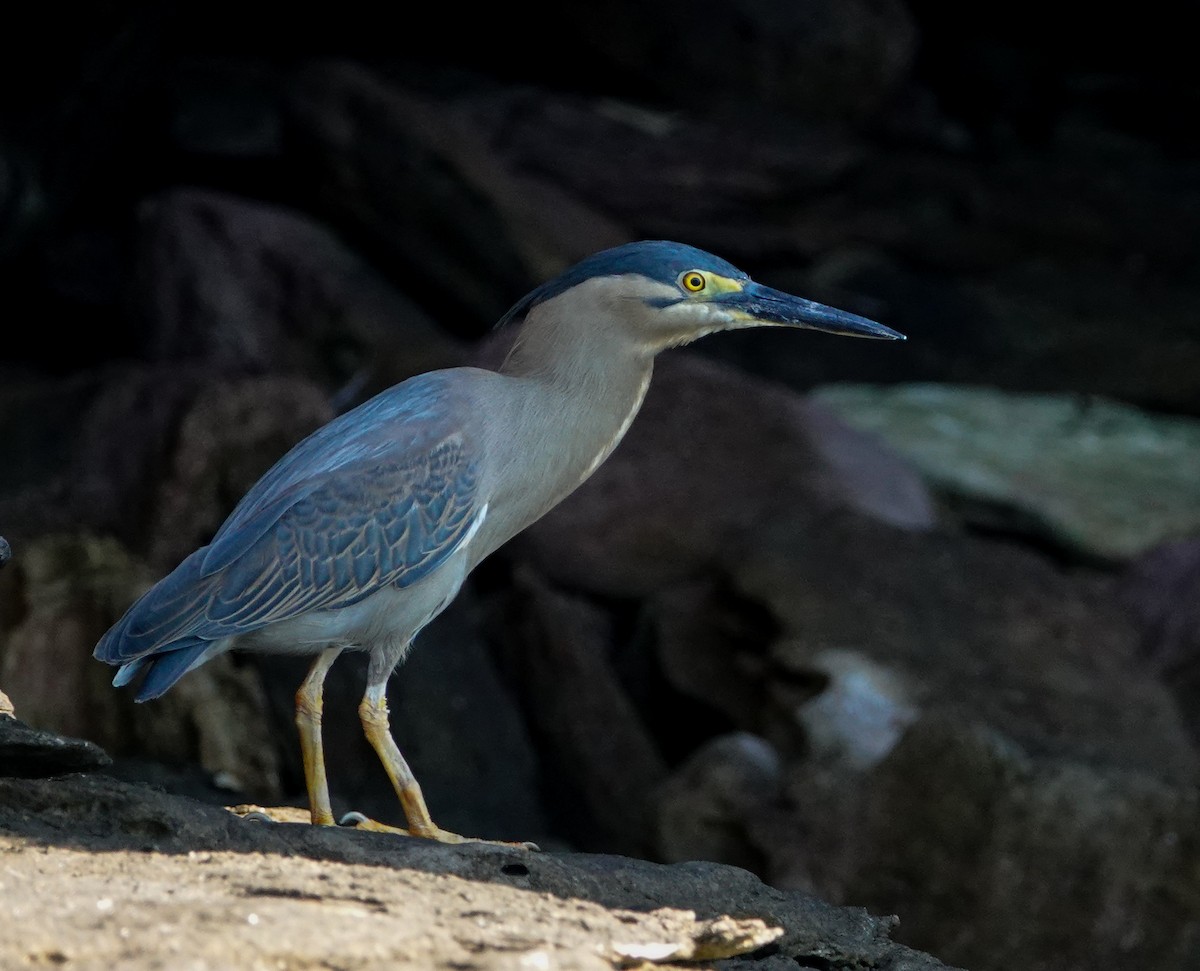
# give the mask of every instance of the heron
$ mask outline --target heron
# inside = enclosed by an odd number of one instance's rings
[[[366,737],[381,761],[408,824],[404,830],[360,817],[358,826],[452,843],[474,841],[436,826],[417,781],[391,734],[385,686],[420,631],[450,604],[473,569],[491,553],[557,505],[593,474],[626,434],[648,391],[656,354],[715,332],[760,327],[803,328],[856,337],[902,340],[904,335],[872,320],[759,284],[729,262],[685,243],[652,240],[629,243],[593,254],[524,296],[499,321],[518,326],[510,351],[496,370],[461,366],[416,375],[340,415],[294,446],[250,488],[207,545],[196,550],[136,601],[99,641],[94,657],[118,667],[113,683],[119,687],[137,680],[136,701],[158,698],[187,673],[228,650],[312,655],[313,661],[295,696],[295,712],[312,824],[334,825],[321,733],[323,682],[343,651],[367,653],[366,687],[357,711]]]

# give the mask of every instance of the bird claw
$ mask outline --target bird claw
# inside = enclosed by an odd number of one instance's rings
[[[417,838],[429,839],[446,844],[479,844],[536,851],[540,850],[537,844],[530,842],[509,842],[467,837],[435,827],[430,831],[415,833],[410,830],[392,826],[371,819],[360,812],[351,811],[341,817],[338,825],[373,832],[383,832]]]
[[[229,811],[243,820],[260,823],[306,823],[310,821],[310,815],[308,811],[294,807],[278,807],[266,808],[253,804],[241,804],[225,807]]]

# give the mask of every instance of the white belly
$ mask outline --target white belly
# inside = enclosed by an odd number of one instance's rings
[[[329,647],[339,647],[352,650],[406,647],[421,629],[443,610],[459,591],[467,573],[467,558],[461,549],[431,574],[417,583],[403,588],[385,587],[352,605],[328,610],[318,610],[296,616],[234,639],[230,647],[266,652],[312,654]]]

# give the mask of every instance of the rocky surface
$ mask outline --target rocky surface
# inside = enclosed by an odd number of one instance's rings
[[[1143,656],[1170,688],[1177,699],[1193,738],[1200,741],[1200,540],[1184,539],[1162,545],[1135,561],[1121,577],[1118,587],[1120,599],[1128,608],[1137,631]]]
[[[504,7],[428,8],[404,44],[380,27],[376,8],[349,0],[317,18],[281,18],[253,4],[182,3],[15,7],[8,24],[26,56],[0,59],[0,320],[0,528],[20,554],[0,574],[0,682],[28,723],[102,742],[117,758],[111,772],[214,799],[303,800],[291,706],[302,663],[224,661],[193,673],[159,703],[134,707],[89,657],[94,640],[136,593],[209,535],[251,482],[295,440],[370,392],[423,368],[493,355],[511,334],[472,346],[528,287],[599,247],[633,238],[672,237],[712,249],[768,283],[880,319],[911,338],[890,347],[775,330],[722,335],[697,345],[707,362],[666,355],[643,414],[609,464],[547,521],[484,565],[389,688],[395,732],[442,822],[467,831],[671,859],[705,856],[740,864],[773,883],[900,915],[897,938],[978,970],[1108,966],[1193,971],[1196,934],[1194,796],[1197,776],[1196,563],[1190,482],[1152,486],[1169,515],[1108,505],[1114,483],[1148,494],[1162,462],[1116,460],[1117,437],[1082,414],[1105,464],[1075,464],[1054,482],[1008,469],[998,503],[952,501],[905,458],[803,393],[831,381],[996,387],[981,423],[1015,445],[1030,438],[1004,408],[1010,392],[1104,399],[1154,414],[1153,428],[1200,414],[1198,137],[1189,27],[1165,0],[1113,15],[1099,8],[1067,39],[1035,4],[1014,0],[999,18],[915,0],[737,2],[700,15],[678,3],[544,7],[533,31]],[[343,872],[317,920],[308,875],[248,898],[258,871],[289,859],[218,845],[213,881],[184,882],[201,863],[89,839],[104,822],[74,803],[49,841],[21,857],[22,880],[63,891],[20,927],[114,929],[94,963],[159,960],[161,939],[230,964],[168,891],[206,886],[199,907],[238,947],[298,964],[334,950],[387,964],[347,928],[372,921],[417,956],[474,965],[595,966],[596,954],[506,944],[503,921],[484,916],[450,941],[395,918],[428,890],[384,866]],[[357,724],[362,671],[348,658],[330,674],[326,721],[335,805],[398,821],[395,799]],[[638,937],[623,961],[681,958],[707,931],[681,917],[668,940]],[[144,924],[117,924],[111,877],[145,876]],[[267,904],[289,915],[296,954],[242,919]],[[12,961],[60,962],[69,955],[48,931]],[[1037,449],[1035,473],[1070,454],[1071,428]],[[813,947],[798,962],[828,968],[864,952]],[[797,966],[774,942],[752,960],[766,969]],[[162,828],[113,810],[149,846]],[[85,788],[102,813],[115,801]]]
[[[604,969],[630,967],[771,969],[788,966],[915,971],[945,966],[889,939],[894,920],[831,906],[804,894],[771,889],[746,871],[706,862],[664,866],[619,857],[544,853],[486,845],[452,847],[381,834],[244,821],[224,810],[95,775],[35,781],[0,780],[0,844],[7,864],[0,882],[7,905],[0,909],[0,960],[9,967],[68,963],[72,966],[150,968],[186,959],[192,967],[256,966],[390,968]]]
[[[878,435],[915,463],[929,481],[954,503],[968,521],[1004,533],[1026,532],[1080,559],[1126,561],[1169,539],[1200,530],[1200,421],[1151,414],[1115,402],[1074,395],[1014,395],[991,389],[942,385],[878,387],[841,385],[817,388],[813,395],[855,427]]]
[[[86,740],[67,738],[48,731],[33,728],[16,719],[11,704],[0,708],[0,776],[42,777],[89,770],[110,765],[112,760],[100,747]]]
[[[129,696],[111,688],[112,671],[99,666],[90,656],[98,638],[149,583],[150,572],[114,540],[85,536],[51,535],[32,543],[0,579],[0,676],[21,717],[37,728],[88,739],[116,755],[135,754],[167,763],[198,763],[220,786],[266,800],[277,797],[280,790],[278,753],[269,738],[262,688],[252,671],[234,666],[227,658],[209,667],[163,705],[135,705]]]

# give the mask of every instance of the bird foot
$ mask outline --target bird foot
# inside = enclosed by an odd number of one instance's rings
[[[351,812],[344,815],[339,822],[339,826],[351,826],[356,829],[375,832],[382,832],[429,839],[448,844],[479,844],[536,851],[540,848],[533,842],[509,842],[467,837],[434,826],[430,829],[416,832],[412,830],[395,827],[375,821],[358,812]]]
[[[252,804],[242,804],[225,808],[245,821],[276,823],[307,823],[311,822],[310,813],[307,809],[286,806],[266,808]]]

